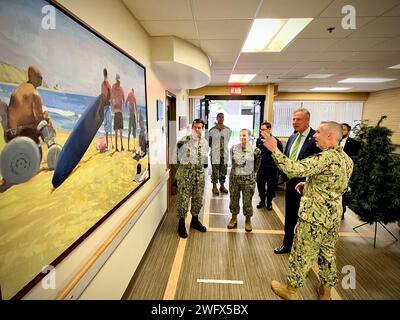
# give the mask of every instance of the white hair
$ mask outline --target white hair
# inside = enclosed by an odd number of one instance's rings
[[[342,125],[334,121],[325,121],[321,122],[321,124],[328,128],[329,131],[334,135],[338,142],[342,139],[342,134],[343,136],[342,129]]]
[[[296,109],[293,113],[293,114],[298,112],[302,112],[309,120],[311,116],[311,115],[309,111],[305,108],[300,108]]]

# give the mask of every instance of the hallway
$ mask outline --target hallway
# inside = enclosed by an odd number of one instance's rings
[[[281,243],[283,233],[284,211],[284,191],[279,191],[273,203],[273,211],[255,208],[258,202],[257,190],[253,199],[254,214],[252,219],[253,231],[249,233],[244,232],[244,216],[239,214],[238,229],[228,230],[226,226],[229,220],[229,195],[213,196],[211,190],[211,182],[207,179],[204,204],[200,218],[208,229],[205,234],[188,228],[189,238],[181,240],[176,233],[177,223],[175,213],[175,198],[170,199],[170,206],[122,299],[137,300],[143,299],[150,300],[273,300],[280,299],[271,291],[270,284],[272,279],[285,281],[289,255],[275,255],[272,250]],[[363,226],[355,232],[352,228],[362,223],[357,216],[348,209],[345,219],[342,223],[339,243],[337,249],[337,259],[339,282],[333,293],[333,299],[338,300],[367,299],[400,299],[400,276],[398,269],[400,262],[400,241],[394,242],[392,237],[382,228],[378,227],[376,248],[373,247],[374,235],[374,226]],[[318,299],[315,288],[318,286],[317,269],[315,265],[305,282],[305,287],[299,290],[300,298],[307,300]],[[354,266],[356,276],[355,289],[345,289],[340,282],[350,271],[341,269],[347,265]],[[388,228],[394,235],[399,236],[397,224],[389,224]],[[191,218],[190,213],[186,220],[187,228]]]

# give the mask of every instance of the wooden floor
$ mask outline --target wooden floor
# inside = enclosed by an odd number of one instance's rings
[[[229,209],[229,195],[213,196],[211,192],[211,185],[208,181],[205,193],[205,201],[200,218],[208,229],[205,234],[188,228],[189,236],[186,240],[180,239],[177,233],[177,222],[174,196],[170,200],[169,209],[122,299],[145,300],[200,300],[204,299],[229,300],[272,300],[279,299],[271,290],[270,283],[273,278],[285,282],[288,263],[288,255],[275,255],[272,250],[282,243],[283,235],[284,209],[284,193],[280,190],[273,203],[273,211],[255,208],[259,200],[257,191],[253,199],[254,215],[252,220],[253,230],[250,234],[244,231],[244,216],[239,214],[238,229],[228,230],[226,226],[230,218]],[[337,249],[337,262],[340,281],[333,293],[333,298],[338,300],[369,299],[400,299],[400,241],[396,241],[378,224],[376,249],[373,247],[374,239],[374,226],[367,225],[353,231],[353,227],[361,224],[357,216],[348,209],[345,219],[342,223],[339,243]],[[305,282],[305,286],[298,291],[301,299],[318,299],[315,289],[318,285],[318,267],[314,266]],[[345,265],[354,267],[356,278],[354,289],[343,287],[341,282],[348,283],[345,278],[348,274]],[[388,228],[396,237],[400,238],[399,227],[395,224],[388,224]],[[188,227],[191,217],[189,213],[186,222]]]

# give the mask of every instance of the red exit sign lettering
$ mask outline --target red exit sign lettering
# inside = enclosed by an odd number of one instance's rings
[[[231,92],[230,90],[231,95],[241,95],[241,87],[231,87]]]

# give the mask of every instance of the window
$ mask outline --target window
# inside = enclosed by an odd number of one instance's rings
[[[363,104],[365,103],[361,101],[274,101],[273,134],[278,137],[288,137],[293,133],[292,120],[293,111],[302,107],[307,109],[311,112],[310,126],[315,129],[316,129],[321,121],[335,121],[339,123],[348,123],[353,128],[362,118]]]

